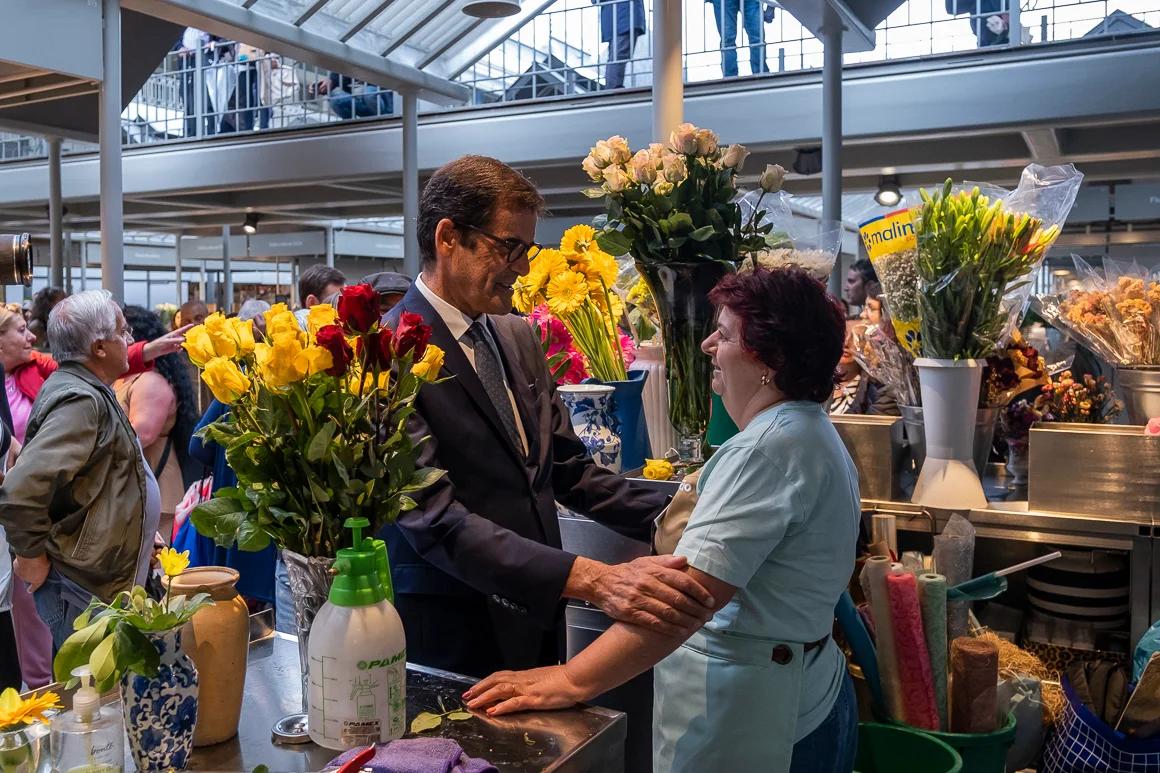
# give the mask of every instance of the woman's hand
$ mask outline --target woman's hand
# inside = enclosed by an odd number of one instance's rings
[[[521,711],[566,708],[590,697],[568,677],[566,666],[559,665],[520,671],[499,671],[485,678],[465,692],[463,696],[469,709],[479,710],[491,705],[485,712],[491,717]]]
[[[147,343],[143,350],[143,361],[149,362],[159,357],[180,351],[184,341],[185,333],[192,328],[194,324],[188,324],[157,338]]]

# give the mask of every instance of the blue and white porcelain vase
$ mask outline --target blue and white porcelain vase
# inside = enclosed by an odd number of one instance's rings
[[[138,770],[183,770],[187,768],[192,750],[198,703],[198,675],[193,663],[181,649],[181,628],[168,631],[145,634],[159,651],[160,663],[157,676],[149,677],[130,671],[123,676],[121,683],[124,718],[131,754]]]
[[[613,429],[612,398],[615,390],[612,386],[597,384],[578,384],[574,385],[560,385],[557,389],[572,418],[573,429],[586,448],[591,458],[599,465],[617,473],[621,472],[622,444],[620,438]]]

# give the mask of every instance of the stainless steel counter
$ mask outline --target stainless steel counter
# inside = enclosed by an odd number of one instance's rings
[[[448,737],[458,742],[469,756],[486,759],[502,771],[576,773],[583,771],[622,772],[626,722],[623,713],[592,707],[490,719],[482,716],[458,722],[445,721],[438,729],[424,733],[421,737]],[[278,634],[251,644],[240,729],[236,738],[215,746],[194,749],[191,770],[248,771],[263,763],[272,771],[318,771],[339,753],[309,743],[295,746],[273,744],[270,730],[276,719],[300,709],[301,703],[299,660],[296,639]],[[439,713],[461,705],[460,695],[474,680],[465,677],[409,664],[407,675],[407,721],[424,710]]]

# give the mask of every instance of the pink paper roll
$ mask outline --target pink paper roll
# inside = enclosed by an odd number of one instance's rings
[[[886,577],[892,626],[902,694],[903,716],[907,724],[920,729],[939,730],[940,722],[935,699],[934,684],[929,655],[926,646],[915,576],[909,573],[892,573]]]

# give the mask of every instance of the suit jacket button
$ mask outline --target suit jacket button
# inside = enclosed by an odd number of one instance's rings
[[[780,644],[773,648],[771,656],[772,661],[780,665],[787,665],[792,661],[793,657],[792,651],[786,644]]]

